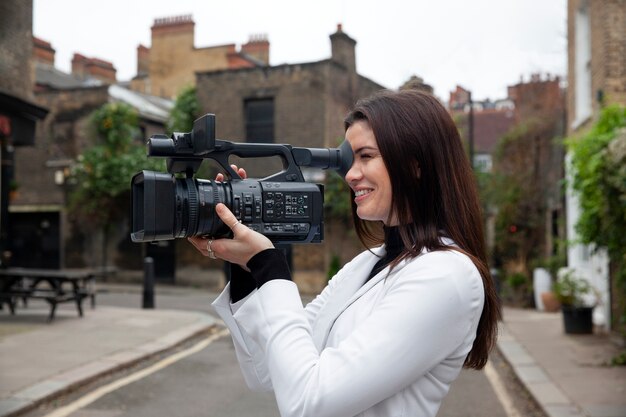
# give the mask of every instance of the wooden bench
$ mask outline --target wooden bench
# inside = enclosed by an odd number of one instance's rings
[[[82,302],[86,298],[91,298],[91,307],[95,309],[95,299],[96,295],[95,286],[96,278],[111,272],[111,270],[97,269],[55,269],[6,268],[0,270],[0,310],[3,304],[7,304],[11,314],[15,314],[15,308],[20,298],[26,306],[28,299],[43,299],[50,305],[49,322],[54,319],[56,308],[59,303],[75,301],[79,316],[83,316]]]

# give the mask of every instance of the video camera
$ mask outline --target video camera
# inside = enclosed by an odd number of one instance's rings
[[[195,121],[191,133],[173,133],[171,137],[164,135],[153,135],[147,142],[149,157],[167,157],[167,173],[144,170],[134,175],[131,182],[132,204],[132,225],[131,238],[133,242],[149,242],[196,236],[218,238],[231,236],[230,230],[215,213],[215,206],[220,202],[225,204],[244,225],[265,235],[275,243],[317,243],[323,241],[323,186],[305,182],[300,166],[335,169],[343,178],[353,163],[353,154],[349,143],[345,141],[337,148],[300,148],[285,144],[238,143],[215,139],[215,114],[206,114]],[[230,167],[229,158],[232,154],[243,158],[280,156],[284,170],[262,179],[243,179]],[[204,159],[213,159],[223,168],[230,179],[223,182],[193,178]]]

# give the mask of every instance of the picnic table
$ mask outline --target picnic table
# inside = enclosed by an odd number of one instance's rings
[[[111,271],[104,269],[94,269],[90,268],[76,269],[42,269],[20,268],[10,268],[0,269],[0,310],[3,304],[7,304],[11,314],[15,314],[16,301],[21,299],[26,306],[28,299],[42,299],[50,304],[50,312],[48,318],[49,323],[54,319],[57,304],[64,302],[75,302],[79,315],[83,316],[82,302],[86,297],[91,299],[91,308],[95,308],[95,279]]]

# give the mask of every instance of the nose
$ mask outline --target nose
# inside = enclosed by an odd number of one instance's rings
[[[345,181],[349,184],[351,184],[361,179],[362,177],[362,173],[358,165],[357,161],[354,161],[351,167],[346,174],[345,179]]]

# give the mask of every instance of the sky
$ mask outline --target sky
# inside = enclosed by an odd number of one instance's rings
[[[344,32],[357,41],[356,56],[358,73],[388,88],[396,89],[415,74],[434,87],[434,93],[445,101],[458,84],[471,91],[475,99],[499,99],[507,97],[507,86],[513,85],[535,73],[559,75],[564,79],[566,74],[567,19],[567,0],[318,0],[305,2],[296,0],[113,0],[99,1],[77,0],[33,0],[33,35],[51,43],[56,52],[55,67],[70,73],[72,55],[76,53],[112,62],[117,70],[117,81],[129,81],[136,73],[136,48],[140,44],[150,47],[151,37],[150,28],[156,18],[191,14],[195,23],[195,46],[199,48],[217,45],[246,43],[253,34],[266,34],[270,42],[270,65],[312,62],[330,58],[330,36],[341,22]]]

